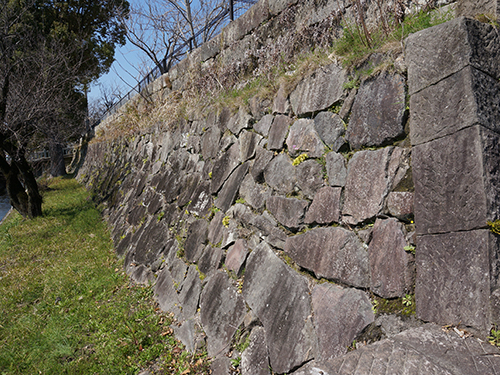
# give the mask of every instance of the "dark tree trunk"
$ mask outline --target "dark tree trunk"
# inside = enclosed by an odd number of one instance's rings
[[[50,173],[52,177],[57,177],[65,175],[66,171],[63,150],[63,145],[55,141],[51,141],[49,146],[50,160]]]
[[[13,146],[4,144],[2,146],[8,153],[11,158],[10,164],[6,159],[3,153],[0,156],[0,170],[4,176],[6,181],[6,187],[10,200],[11,205],[24,217],[33,218],[42,215],[42,198],[39,192],[37,183],[30,165],[26,160],[23,153],[14,151],[18,151]]]

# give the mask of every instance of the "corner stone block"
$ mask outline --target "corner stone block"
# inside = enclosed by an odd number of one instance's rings
[[[229,349],[229,345],[233,336],[237,329],[243,321],[246,313],[246,307],[243,298],[231,284],[226,274],[222,272],[218,272],[210,277],[201,294],[200,311],[201,322],[207,337],[207,348],[209,357],[215,357],[224,353]]]
[[[371,279],[371,291],[384,298],[402,297],[405,292],[409,292],[412,288],[414,271],[410,268],[410,255],[403,249],[406,245],[405,235],[403,231],[403,225],[395,219],[392,218],[384,220],[377,219],[373,228],[372,237],[368,249],[370,261]]]
[[[420,31],[410,35],[407,39],[405,48],[407,57],[409,93],[412,95],[421,90],[436,83],[470,65],[485,72],[495,78],[500,78],[500,66],[498,62],[500,58],[500,38],[494,27],[471,19],[461,17],[443,24]]]
[[[299,116],[325,110],[341,99],[343,94],[343,84],[346,79],[346,73],[342,68],[335,64],[331,64],[317,69],[313,74],[305,78],[299,83],[297,87],[290,95],[290,100],[294,113]]]
[[[357,236],[352,232],[340,227],[315,228],[303,234],[288,237],[285,244],[285,252],[298,264],[302,267],[311,271],[319,278],[324,277],[330,280],[339,281],[352,286],[365,288],[369,286],[370,282],[369,260],[368,253]]]
[[[374,79],[365,81],[361,85],[353,104],[348,128],[347,129],[346,137],[353,149],[359,149],[363,146],[381,146],[403,135],[404,133],[404,126],[405,102],[406,92],[405,81],[403,77],[397,74],[391,75],[384,73]]]
[[[431,321],[442,325],[449,324],[467,326],[479,331],[481,335],[486,335],[491,327],[492,319],[490,315],[490,253],[498,253],[498,243],[489,230],[482,229],[473,231],[427,235],[417,237],[416,265],[417,269],[416,295],[417,317],[425,321]]]
[[[322,361],[327,361],[333,358],[338,357],[346,353],[353,340],[366,326],[374,321],[374,313],[372,309],[372,305],[367,293],[359,290],[348,288],[343,288],[339,286],[328,283],[324,283],[314,287],[312,294],[312,300],[315,323],[318,340],[320,357]]]
[[[266,243],[262,244],[250,254],[247,264],[243,289],[243,296],[248,304],[258,317],[264,326],[269,353],[271,367],[275,373],[286,373],[299,366],[313,357],[316,346],[316,340],[311,319],[311,298],[306,279],[293,271],[278,258]]]
[[[483,228],[488,220],[495,221],[500,217],[500,195],[496,192],[500,191],[500,172],[498,168],[498,160],[500,160],[500,135],[480,126],[474,126],[458,132],[450,136],[417,146],[413,148],[412,157],[413,176],[415,185],[415,219],[417,234],[425,234],[442,233]]]
[[[500,132],[500,81],[472,67],[468,66],[449,77],[411,96],[410,101],[411,121],[410,136],[412,145],[417,145],[452,134],[460,130],[471,126],[475,124],[479,124],[494,131]]]

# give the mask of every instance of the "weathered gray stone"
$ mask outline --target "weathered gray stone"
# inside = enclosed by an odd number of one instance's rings
[[[224,227],[222,223],[222,219],[224,218],[224,213],[219,211],[217,212],[216,212],[210,223],[209,227],[208,228],[208,240],[211,244],[215,245],[219,243],[222,239],[223,234],[224,230]]]
[[[500,78],[500,67],[497,63],[500,55],[500,39],[493,26],[470,19],[464,18],[458,18],[449,22],[411,34],[406,41],[406,57],[408,68],[408,82],[410,95],[436,83],[470,65],[496,78]]]
[[[406,104],[405,103],[406,91],[404,78],[399,75],[390,75],[387,73],[382,73],[376,79],[364,81],[359,89],[353,105],[346,136],[347,139],[353,149],[359,149],[363,146],[381,146],[390,142],[404,134],[404,126],[403,122],[404,118]]]
[[[245,201],[247,203],[255,209],[259,210],[264,207],[266,201],[271,195],[271,189],[264,185],[255,183],[253,177],[249,174],[247,174],[240,186],[239,193],[240,195]]]
[[[256,150],[256,157],[250,169],[250,172],[255,182],[264,182],[264,178],[263,174],[265,169],[273,157],[273,152],[267,150],[262,147],[258,146]]]
[[[314,125],[317,132],[322,141],[330,148],[334,145],[335,141],[345,133],[345,127],[341,117],[337,114],[330,112],[319,112],[314,119]]]
[[[229,270],[234,271],[238,276],[242,269],[243,264],[244,264],[248,254],[248,247],[247,242],[243,239],[239,239],[228,249],[225,263]]]
[[[211,187],[211,193],[217,193],[226,180],[232,172],[240,164],[239,155],[239,146],[237,142],[231,146],[227,152],[223,153],[221,157],[216,161],[212,170]]]
[[[195,333],[194,320],[190,319],[183,322],[179,325],[174,325],[174,333],[176,338],[181,341],[187,351],[194,353],[196,348],[195,345]]]
[[[294,229],[298,228],[303,219],[305,210],[308,205],[308,201],[301,200],[294,198],[286,198],[278,196],[272,196],[267,199],[266,204],[267,208],[277,220],[278,222],[286,227]]]
[[[163,250],[164,250],[165,244],[169,236],[168,229],[160,222],[153,218],[147,225],[141,227],[142,234],[138,237],[136,247],[131,250],[133,254],[133,261],[139,264],[150,266],[158,257]]]
[[[230,358],[229,358],[225,356],[221,356],[221,357],[216,358],[211,362],[210,367],[211,372],[209,373],[212,375],[230,375],[231,373],[231,365]]]
[[[241,296],[231,284],[226,274],[222,272],[216,272],[214,275],[210,276],[205,286],[201,295],[200,312],[201,320],[204,330],[207,335],[207,347],[209,356],[214,357],[228,351],[230,342],[233,335],[242,322],[246,312],[245,302]]]
[[[331,374],[346,375],[355,373],[361,375],[394,374],[439,375],[445,374],[454,375],[492,375],[500,372],[500,351],[496,348],[473,337],[460,338],[453,330],[445,332],[440,326],[428,324],[421,327],[408,330],[388,339],[358,349],[324,364],[319,364],[325,374]]]
[[[208,128],[202,136],[201,143],[201,147],[202,155],[204,160],[208,160],[216,157],[216,156],[220,149],[219,144],[221,137],[221,132],[219,128],[215,126],[211,126],[213,127]]]
[[[349,93],[340,110],[339,113],[340,118],[344,121],[347,121],[351,112],[352,106],[356,97],[357,93],[357,89],[352,89]]]
[[[239,139],[240,147],[240,161],[244,162],[254,157],[255,153],[256,146],[260,138],[256,133],[248,131],[243,131],[240,135]]]
[[[456,132],[462,129],[478,124],[497,132],[500,132],[500,104],[498,100],[500,88],[500,84],[498,80],[472,67],[466,67],[444,80],[413,95],[410,100],[411,118],[410,138],[413,145],[418,145]],[[439,98],[439,100],[430,100],[430,98]]]
[[[182,207],[186,205],[191,201],[191,197],[198,186],[201,178],[201,175],[198,173],[194,173],[183,176],[181,183],[182,188],[178,197],[177,198],[177,203],[178,207]]]
[[[308,156],[314,158],[322,156],[325,150],[325,146],[318,134],[315,128],[315,121],[307,119],[300,119],[295,121],[290,129],[286,142],[288,149],[290,155],[294,157],[303,152],[307,153]]]
[[[262,238],[268,243],[274,247],[282,249],[284,247],[287,236],[282,230],[278,228],[275,220],[266,211],[261,215],[256,215],[251,219],[250,224],[257,228],[259,230],[258,235]]]
[[[167,263],[167,268],[169,271],[172,278],[177,285],[180,285],[183,281],[186,275],[187,269],[188,271],[188,267],[184,262],[184,261],[179,258],[175,257],[176,258],[173,258],[171,262]]]
[[[320,188],[324,186],[323,170],[321,165],[315,160],[306,160],[295,167],[295,175],[297,179],[296,185],[302,192],[307,198],[312,199],[316,193]]]
[[[191,202],[187,208],[189,212],[198,216],[204,216],[209,213],[213,203],[213,199],[210,193],[210,183],[207,181],[200,183],[194,192],[191,197]]]
[[[371,291],[384,298],[402,297],[406,293],[410,292],[414,282],[413,278],[414,274],[413,270],[410,266],[411,255],[406,253],[404,248],[407,244],[405,239],[405,235],[403,225],[394,218],[383,220],[377,219],[373,228],[372,237],[368,250],[369,254],[371,275]]]
[[[225,47],[230,45],[242,38],[256,28],[262,23],[268,19],[270,15],[267,1],[259,1],[255,4],[241,16],[226,26],[222,32],[224,37],[223,40]]]
[[[346,79],[346,74],[340,67],[335,64],[331,64],[324,67],[318,68],[312,75],[305,78],[299,83],[297,87],[290,95],[290,100],[294,113],[298,116],[323,110],[328,108],[341,99],[343,92],[343,84]]]
[[[368,254],[358,237],[352,232],[340,227],[329,227],[325,228],[317,228],[296,236],[288,237],[285,244],[285,252],[298,264],[302,267],[312,271],[319,278],[324,277],[330,280],[343,282],[343,283],[357,287],[367,287],[370,283],[369,259]]]
[[[417,316],[425,321],[431,321],[443,325],[448,324],[469,326],[477,330],[484,336],[489,329],[491,324],[490,310],[488,309],[490,294],[490,253],[498,253],[498,242],[492,233],[485,229],[473,231],[428,235],[417,237],[416,265],[418,277],[416,281],[416,290]]]
[[[326,163],[326,169],[328,177],[328,181],[331,186],[335,186],[344,187],[346,183],[347,173],[346,162],[345,158],[342,154],[335,152],[331,152],[325,155]]]
[[[499,14],[499,6],[498,1],[478,0],[480,1],[464,1],[457,3],[456,8],[456,12],[457,16],[465,16],[473,18],[479,15],[486,15],[495,16]]]
[[[249,342],[250,342],[248,347],[242,354],[240,367],[242,375],[270,375],[268,349],[266,343],[265,330],[261,327],[255,327],[250,334]]]
[[[208,232],[208,223],[206,220],[200,219],[194,221],[189,227],[187,235],[184,246],[185,255],[188,261],[192,262],[196,262],[199,258],[203,252],[204,246],[207,240]]]
[[[182,313],[180,307],[176,288],[175,287],[175,282],[167,268],[164,268],[159,274],[154,287],[154,294],[157,301],[161,309],[166,312],[173,312],[176,316],[180,317]]]
[[[415,186],[415,221],[417,225],[417,234],[441,233],[455,231],[475,229],[484,227],[487,221],[494,221],[500,218],[500,198],[497,193],[500,188],[500,181],[498,167],[498,160],[500,160],[499,135],[480,126],[475,126],[460,131],[456,134],[414,147],[412,153],[412,167]]]
[[[221,262],[222,256],[222,250],[217,247],[212,247],[211,245],[207,245],[204,250],[202,255],[198,261],[198,265],[199,271],[206,275],[210,274],[214,271],[219,268]]]
[[[245,107],[240,107],[239,111],[228,121],[227,127],[234,135],[238,136],[242,129],[249,128],[254,120],[252,116],[250,115]]]
[[[285,141],[286,136],[288,132],[289,127],[292,121],[288,116],[282,115],[277,115],[274,119],[270,128],[269,133],[269,138],[267,148],[270,150],[281,150]]]
[[[254,130],[258,133],[265,137],[267,137],[268,136],[271,125],[274,119],[274,116],[270,114],[266,114],[268,115],[263,116],[257,123],[253,125]]]
[[[290,102],[286,93],[283,85],[281,85],[274,99],[272,112],[274,115],[281,114],[287,115],[290,114],[291,110],[291,106]]]
[[[263,324],[266,334],[266,340],[268,345],[271,368],[277,373],[285,373],[312,358],[315,345],[315,339],[310,318],[311,312],[311,300],[306,280],[287,267],[273,252],[267,244],[263,243],[250,254],[247,264],[243,289],[244,298]]]
[[[392,192],[388,194],[386,205],[388,213],[392,216],[396,217],[399,219],[408,219],[413,216],[414,210],[414,203],[413,205],[414,197],[414,192]]]
[[[314,287],[312,294],[312,303],[320,357],[321,361],[327,361],[333,358],[338,357],[346,353],[348,348],[352,343],[354,339],[366,326],[374,321],[374,315],[371,302],[368,296],[365,292],[359,290],[342,287],[328,283],[324,283]]]
[[[365,220],[373,217],[381,213],[384,206],[385,199],[394,181],[399,165],[399,160],[401,156],[401,149],[390,147],[385,148],[373,151],[362,151],[358,152],[353,156],[348,165],[347,177],[345,189],[345,202],[342,210],[344,221],[350,224],[356,224]]]
[[[223,188],[221,189],[215,202],[215,206],[223,211],[227,211],[233,202],[239,189],[240,185],[248,171],[250,163],[246,162],[239,166],[231,175],[224,184]]]
[[[133,265],[126,267],[126,272],[136,283],[146,285],[154,283],[155,277],[153,273],[150,268],[143,265]]]
[[[320,224],[329,224],[333,222],[338,222],[340,217],[340,203],[342,188],[322,187],[315,195],[313,201],[306,214],[304,221],[307,224],[315,223]]]
[[[266,183],[275,190],[283,194],[292,193],[296,182],[296,177],[295,170],[289,157],[285,154],[280,154],[272,159],[268,164],[264,171],[264,178]]]
[[[190,319],[194,317],[197,311],[199,298],[201,293],[201,282],[199,277],[199,273],[195,265],[190,265],[186,277],[180,286],[179,289],[180,292],[178,297],[180,303],[182,307],[182,314],[184,319]]]

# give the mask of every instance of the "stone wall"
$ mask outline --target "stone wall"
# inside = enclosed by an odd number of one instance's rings
[[[155,131],[132,138],[91,144],[78,176],[93,192],[95,201],[104,204],[117,252],[125,261],[125,270],[137,283],[154,283],[154,293],[161,309],[175,314],[174,332],[189,351],[206,344],[214,375],[231,373],[231,359],[241,358],[241,374],[292,373],[296,374],[377,373],[413,369],[418,373],[486,374],[500,371],[498,350],[472,338],[456,338],[432,325],[405,330],[429,322],[456,326],[484,337],[492,323],[498,323],[498,240],[486,228],[486,220],[497,220],[498,148],[498,36],[492,27],[462,18],[409,37],[405,53],[408,71],[386,72],[361,82],[359,89],[344,90],[347,73],[335,63],[318,69],[303,79],[289,96],[277,91],[273,102],[252,98],[249,105],[233,113],[229,109],[197,111],[193,118],[180,120],[170,131]],[[416,293],[417,318],[405,322],[398,316],[376,316],[371,299],[396,301]],[[350,354],[346,351],[355,338],[374,337],[386,339]]]

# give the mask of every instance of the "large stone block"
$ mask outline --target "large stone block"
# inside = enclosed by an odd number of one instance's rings
[[[208,221],[201,219],[194,221],[189,227],[187,236],[184,244],[185,250],[186,259],[192,262],[196,262],[202,254],[205,244],[207,240],[208,232]]]
[[[265,330],[261,327],[255,327],[252,331],[249,338],[249,347],[242,353],[241,360],[241,371],[242,375],[267,375],[271,374],[269,367],[269,357],[265,337]]]
[[[227,211],[233,202],[239,189],[242,182],[249,169],[249,164],[250,163],[246,162],[239,166],[231,175],[224,184],[218,195],[218,197],[215,201],[215,206],[223,211]]]
[[[347,352],[347,348],[352,344],[353,340],[366,326],[374,321],[374,315],[371,302],[368,296],[365,292],[359,290],[348,288],[343,288],[339,286],[328,283],[324,283],[314,287],[312,294],[312,301],[315,324],[318,339],[320,359],[326,361],[344,354]]]
[[[310,159],[305,161],[301,163],[295,167],[296,184],[306,198],[313,199],[316,193],[320,188],[324,186],[324,181],[323,174],[322,165],[315,160]]]
[[[346,73],[342,68],[335,64],[331,64],[317,69],[313,74],[305,78],[299,83],[297,87],[290,95],[290,100],[294,113],[299,116],[316,112],[326,109],[342,98],[343,90],[343,84],[346,79]]]
[[[353,149],[359,149],[363,146],[381,146],[399,137],[404,134],[404,128],[405,100],[406,94],[405,81],[403,77],[397,74],[393,75],[387,73],[383,73],[377,77],[363,82],[359,89],[353,105],[346,137]]]
[[[292,121],[288,116],[282,115],[277,115],[274,119],[270,128],[269,133],[269,140],[267,146],[269,150],[282,150],[283,146],[289,127]]]
[[[417,234],[424,234],[441,233],[474,229],[484,227],[488,220],[494,221],[500,217],[500,198],[497,193],[500,188],[500,171],[498,165],[500,158],[500,135],[480,126],[473,126],[446,137],[414,147],[412,154],[412,167],[415,186],[415,218]]]
[[[240,17],[227,25],[223,30],[223,42],[226,47],[242,38],[244,36],[259,26],[269,18],[269,9],[268,0],[260,0]]]
[[[323,277],[335,281],[339,281],[343,283],[357,287],[368,287],[370,283],[369,259],[368,254],[358,237],[352,232],[340,227],[315,228],[303,234],[290,237],[286,240],[285,247],[285,251],[298,265],[311,271],[319,278]]]
[[[311,299],[306,280],[289,268],[278,258],[267,244],[263,243],[252,252],[248,258],[243,289],[243,296],[248,304],[258,317],[264,326],[269,353],[271,368],[277,373],[286,373],[306,362],[314,356],[315,342],[314,332],[311,319]]]
[[[494,27],[468,18],[458,18],[449,22],[411,34],[406,40],[406,58],[408,69],[408,82],[410,96],[426,87],[430,86],[470,65],[496,78],[500,78],[500,66],[498,62],[500,55],[500,37]]]
[[[490,275],[490,253],[498,253],[498,242],[492,233],[485,229],[471,231],[419,236],[417,240],[416,265],[418,277],[416,283],[416,291],[417,315],[420,319],[444,325],[449,324],[472,327],[483,335],[488,333],[491,326],[492,320],[489,307],[491,290]]]
[[[270,161],[264,171],[265,182],[275,190],[285,195],[292,192],[296,183],[297,177],[296,179],[295,169],[289,157],[285,154],[280,154]]]
[[[414,275],[413,268],[410,267],[411,255],[406,253],[404,249],[406,245],[405,233],[403,231],[403,225],[395,219],[392,218],[384,220],[377,219],[373,228],[372,237],[368,248],[370,262],[371,280],[371,291],[384,298],[402,297],[406,293],[411,292],[414,280]]]
[[[327,146],[331,148],[340,136],[341,137],[345,132],[345,128],[344,123],[342,119],[338,114],[326,111],[317,114],[314,119],[314,125],[317,132],[321,139]]]
[[[294,198],[287,198],[276,196],[272,196],[267,199],[266,204],[267,209],[271,212],[278,222],[286,227],[291,228],[298,228],[303,219],[305,210],[308,205],[308,201],[301,200]]]
[[[411,120],[410,136],[412,145],[417,145],[452,134],[460,130],[471,126],[475,124],[479,124],[494,131],[500,132],[500,103],[499,99],[500,81],[472,67],[468,66],[444,80],[413,95],[410,100]]]
[[[216,161],[212,170],[211,187],[211,192],[214,193],[218,192],[218,191],[235,168],[240,164],[239,155],[240,155],[239,148],[239,144],[235,143],[230,147],[228,151],[222,154],[220,158]]]
[[[350,224],[356,224],[370,218],[372,218],[382,212],[385,200],[391,188],[401,174],[401,168],[408,168],[401,163],[405,156],[401,148],[389,147],[373,151],[362,151],[358,152],[353,156],[348,165],[347,177],[345,189],[345,203],[342,211],[344,220]]]
[[[202,292],[200,302],[200,314],[201,320],[204,330],[207,335],[207,345],[208,355],[212,357],[218,356],[228,351],[230,342],[232,337],[243,320],[246,312],[245,302],[241,296],[229,281],[228,276],[222,272],[217,272],[210,277]]]
[[[326,168],[328,179],[329,184],[332,186],[345,187],[347,175],[346,160],[342,154],[334,152],[330,152],[325,156],[326,164]]]
[[[247,174],[241,184],[239,191],[240,196],[244,199],[246,203],[253,207],[254,209],[259,210],[263,208],[267,199],[271,196],[271,189],[266,186],[261,184],[255,183],[253,178],[251,174]]]
[[[338,222],[340,217],[340,211],[341,195],[342,189],[326,186],[322,188],[315,194],[314,199],[307,212],[304,221],[307,224],[315,223],[320,224],[330,224],[333,222]]]
[[[316,130],[314,121],[307,119],[296,120],[290,129],[286,142],[290,156],[294,157],[303,152],[307,153],[308,157],[317,158],[322,156],[325,150],[325,146],[318,134]]]

